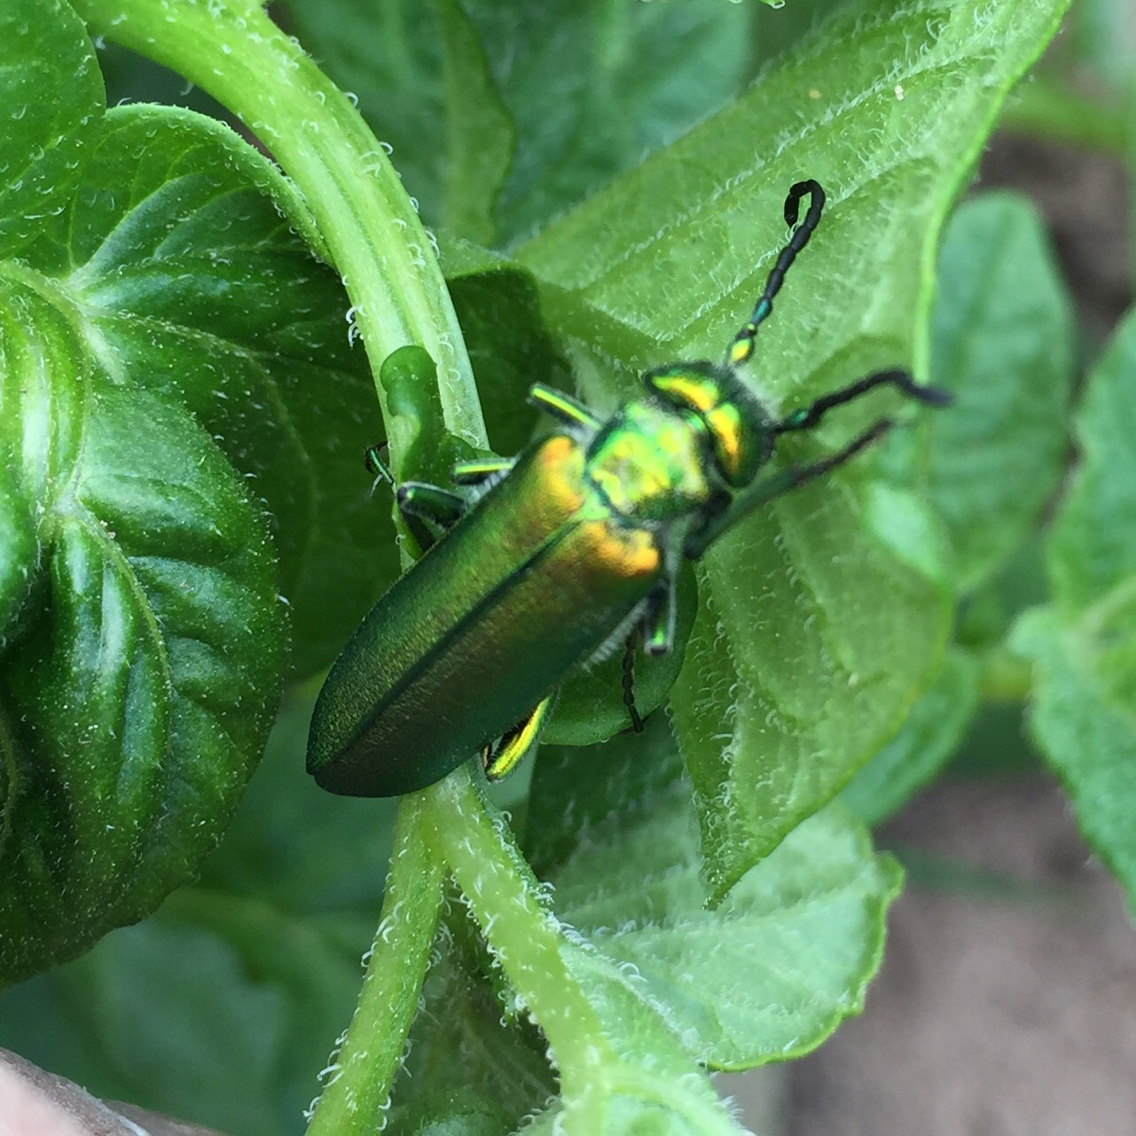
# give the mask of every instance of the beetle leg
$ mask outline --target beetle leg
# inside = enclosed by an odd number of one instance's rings
[[[873,389],[884,384],[892,384],[909,397],[931,405],[946,405],[952,401],[952,395],[945,390],[915,383],[910,373],[902,369],[890,369],[871,374],[848,386],[819,397],[808,407],[792,412],[774,426],[774,433],[781,433],[811,429],[818,424],[828,410],[854,400]]]
[[[364,461],[365,466],[375,477],[372,493],[381,480],[393,490],[396,504],[405,524],[423,552],[432,546],[437,540],[457,519],[464,507],[464,501],[456,495],[427,483],[409,482],[398,485],[386,458],[388,446],[385,441],[367,448]]]
[[[388,444],[384,441],[368,447],[364,457],[364,465],[368,472],[376,476],[372,491],[381,480],[393,489],[395,485],[395,479],[389,465],[385,459],[385,455],[388,449]]]
[[[483,458],[455,463],[451,474],[456,485],[476,485],[495,475],[509,472],[515,463],[515,459],[507,458]]]
[[[674,645],[676,617],[676,595],[673,581],[667,580],[656,588],[648,595],[642,617],[632,629],[626,640],[622,664],[622,677],[623,699],[628,710],[633,731],[640,734],[644,728],[644,722],[636,707],[634,693],[634,660],[639,638],[643,636],[646,652],[654,658],[670,652]]]
[[[404,516],[422,518],[444,529],[451,527],[459,518],[464,510],[465,502],[459,495],[428,483],[411,481],[399,484],[396,494],[398,505]]]
[[[667,580],[649,594],[641,626],[643,631],[645,647],[648,654],[655,657],[669,653],[674,646],[676,615],[676,595],[673,581]]]
[[[753,509],[816,478],[845,463],[886,434],[894,424],[891,419],[882,418],[839,451],[822,460],[807,465],[791,466],[766,478],[735,498],[729,509],[715,518],[713,522],[690,537],[684,545],[683,554],[689,559],[699,559],[710,544]]]
[[[395,495],[398,507],[409,529],[424,553],[433,543],[458,520],[465,508],[465,501],[456,494],[428,483],[410,481],[398,486]]]
[[[627,638],[622,662],[622,677],[623,699],[631,720],[632,729],[637,733],[641,733],[644,728],[643,720],[637,710],[634,697],[634,659],[638,636],[636,628]]]
[[[510,773],[523,758],[533,749],[550,717],[556,697],[555,691],[539,702],[530,714],[504,735],[496,745],[486,746],[482,752],[482,758],[488,780],[497,781]]]
[[[602,423],[587,407],[564,393],[542,384],[538,383],[531,387],[528,396],[528,401],[564,424],[579,426],[591,431],[597,431]]]

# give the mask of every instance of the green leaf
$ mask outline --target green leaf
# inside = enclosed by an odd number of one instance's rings
[[[1131,827],[1136,801],[1136,771],[1132,758],[1136,741],[1136,589],[1131,588],[1106,609],[1088,611],[1080,622],[1070,622],[1055,608],[1034,609],[1020,619],[1011,642],[1015,649],[1033,660],[1035,680],[1028,719],[1032,737],[1068,790],[1082,835],[1126,889],[1130,906],[1136,911],[1136,844]]]
[[[777,524],[750,542],[731,535],[725,550],[711,550],[704,579],[705,604],[696,621],[680,682],[671,698],[675,723],[702,817],[707,870],[716,896],[724,893],[749,866],[770,851],[791,828],[818,809],[878,747],[923,685],[941,644],[944,627],[931,584],[861,528],[857,498],[843,486],[832,484],[803,492],[777,512]]]
[[[894,813],[928,782],[950,757],[965,733],[978,706],[978,668],[971,657],[958,650],[949,650],[942,669],[929,690],[916,702],[897,735],[860,769],[841,793],[840,800],[867,825],[876,825]]]
[[[289,226],[305,229],[307,212],[278,171],[226,127],[187,112],[133,106],[103,114],[91,46],[67,9],[50,23],[24,12],[36,36],[5,39],[4,104],[21,101],[28,82],[56,82],[63,108],[49,121],[31,106],[9,141],[34,159],[21,184],[51,186],[50,209],[9,194],[8,245],[21,255],[0,261],[0,527],[6,538],[0,558],[0,791],[4,802],[1,972],[10,980],[77,953],[110,928],[140,918],[194,871],[226,826],[265,739],[282,669],[282,583],[307,644],[300,666],[324,663],[382,583],[382,572],[374,518],[358,456],[372,436],[359,408],[375,404],[364,361],[350,358],[342,288],[333,272],[315,262]],[[73,121],[83,162],[80,181],[56,163],[72,144],[52,132]],[[263,504],[268,503],[283,557],[278,579]],[[64,84],[43,60],[64,60],[74,81]],[[334,393],[313,401],[312,388]]]
[[[1049,595],[1042,530],[1038,529],[1031,534],[996,571],[993,576],[968,597],[960,608],[953,638],[961,645],[977,652],[1000,651],[1014,621],[1025,609],[1045,602]]]
[[[1136,811],[1136,766],[1131,759],[1136,743],[1136,504],[1131,489],[1136,480],[1136,460],[1131,443],[1136,424],[1136,389],[1130,379],[1136,366],[1136,312],[1128,315],[1091,377],[1076,425],[1083,461],[1054,522],[1049,541],[1049,573],[1054,599],[1050,606],[1025,613],[1015,629],[1011,645],[1035,662],[1035,685],[1028,718],[1035,741],[1068,788],[1085,839],[1117,875],[1136,909],[1136,839],[1131,819]]]
[[[643,366],[720,349],[746,314],[785,239],[780,204],[789,184],[808,174],[824,184],[830,200],[822,227],[796,265],[763,336],[754,370],[769,394],[797,406],[875,366],[928,357],[923,315],[929,306],[934,237],[1005,93],[1050,37],[1065,4],[1023,0],[992,0],[978,8],[925,0],[896,10],[855,9],[824,25],[793,57],[765,74],[751,92],[554,224],[515,253],[545,285],[546,313],[570,350],[590,403],[610,406],[628,386],[631,374],[613,370],[612,359]],[[942,639],[944,611],[938,587],[934,531],[908,499],[856,487],[860,471],[847,471],[781,499],[722,538],[704,560],[702,604],[671,706],[700,805],[708,875],[718,897],[801,820],[818,809],[883,742],[928,679]],[[841,417],[841,430],[852,431],[877,410]],[[818,452],[806,439],[791,454],[798,458]]]
[[[474,927],[459,908],[446,921],[436,944],[436,955],[423,989],[423,1003],[410,1035],[409,1052],[393,1094],[392,1126],[394,1132],[466,1132],[469,1124],[473,1131],[506,1135],[514,1131],[522,1117],[539,1109],[556,1092],[556,1083],[538,1029],[504,1000],[493,983],[503,984],[498,972],[494,972]]]
[[[431,822],[430,838],[445,859],[497,965],[515,992],[509,1010],[529,1013],[541,1027],[558,1074],[561,1092],[559,1129],[567,1133],[621,1133],[632,1130],[737,1133],[707,1077],[696,1066],[681,1034],[644,985],[601,953],[588,947],[574,930],[558,923],[505,828],[503,818],[487,814],[465,766],[426,791],[421,798]]]
[[[1047,566],[1056,607],[1066,615],[1087,614],[1093,609],[1119,602],[1136,571],[1136,496],[1130,491],[1136,476],[1136,453],[1131,445],[1131,427],[1136,418],[1136,390],[1130,379],[1136,354],[1136,312],[1128,313],[1090,377],[1076,421],[1076,433],[1082,461],[1050,532]]]
[[[359,956],[372,928],[356,914],[337,913],[340,926],[296,918],[247,897],[238,906],[217,895],[198,901],[232,926],[226,931],[186,916],[185,892],[171,900],[175,909],[109,935],[84,957],[12,989],[3,997],[0,1033],[6,1046],[83,1084],[92,1093],[160,1110],[238,1136],[275,1136],[303,1132],[303,1110],[319,1090],[317,1071],[324,1066],[336,1033],[349,1016],[359,985]],[[260,936],[259,949],[247,944]]]
[[[443,269],[477,380],[478,392],[487,420],[490,440],[496,453],[513,456],[529,443],[539,415],[527,402],[528,390],[536,380],[566,390],[570,385],[570,368],[549,333],[541,316],[539,292],[532,274],[515,262],[466,242],[446,238],[441,241]]]
[[[724,902],[711,911],[699,872],[697,825],[685,784],[648,798],[644,810],[616,816],[591,828],[586,840],[553,876],[558,913],[609,957],[632,972],[702,1064],[717,1069],[741,1069],[798,1056],[813,1049],[846,1017],[862,1010],[865,990],[881,959],[885,909],[899,889],[900,871],[890,858],[874,856],[866,832],[842,809],[835,805],[798,827],[766,861],[747,874]]]
[[[927,492],[950,531],[962,588],[969,591],[990,575],[1031,528],[1062,477],[1068,443],[1065,423],[1073,376],[1073,336],[1071,307],[1038,212],[1023,197],[1008,193],[990,193],[962,205],[948,227],[939,260],[938,289],[932,317],[932,381],[956,395],[950,413],[937,415],[928,423]]]
[[[140,1107],[161,1107],[184,1119],[225,1121],[231,1133],[269,1133],[271,1129],[258,1114],[274,1076],[273,1064],[289,1026],[286,1004],[279,989],[249,976],[238,953],[223,941],[199,929],[160,916],[107,937],[84,959],[11,992],[4,1007],[13,1017],[6,1040],[30,1056],[43,1052],[59,1062],[44,1033],[78,1036],[85,1042],[79,1055],[63,1055],[64,1066],[80,1074],[89,1092],[117,1093]]]
[[[588,841],[590,832],[612,813],[633,813],[641,803],[682,776],[682,764],[664,714],[655,714],[645,724],[644,734],[624,732],[602,744],[585,749],[578,747],[541,746],[537,759],[530,790],[523,842],[526,857],[540,878],[549,878],[580,843]]]
[[[445,59],[445,113],[449,159],[446,165],[443,220],[453,234],[487,245],[495,242],[498,228],[493,218],[495,200],[511,164],[516,141],[512,119],[503,104],[475,29],[457,0],[435,0]]]
[[[506,238],[527,232],[579,201],[707,115],[736,93],[746,68],[751,14],[746,5],[726,6],[714,0],[686,0],[681,4],[626,4],[605,0],[543,6],[495,0],[471,0],[468,8],[485,45],[492,45],[490,61],[517,125],[517,161],[503,189],[497,210]]]
[[[848,0],[810,0],[806,3],[796,2],[777,5],[765,1],[753,11],[752,51],[747,75],[752,79],[760,76],[763,70],[780,57],[794,51],[799,43],[816,28],[819,23],[845,4]]]
[[[526,1131],[577,1132],[618,1136],[630,1132],[663,1132],[680,1136],[744,1136],[744,1132],[716,1094],[710,1080],[689,1057],[689,1038],[680,1033],[665,1004],[657,1002],[649,985],[638,980],[633,967],[621,967],[603,953],[585,948],[573,938],[562,938],[560,951],[569,975],[584,994],[601,1027],[604,1046],[589,1053],[587,1063],[560,1063],[562,1098]]]
[[[101,78],[81,21],[63,0],[7,0],[0,11],[0,90],[5,111],[0,117],[0,257],[12,256],[39,232],[43,220],[64,210],[82,173],[84,151],[96,134],[104,97]]]
[[[25,608],[36,577],[29,567],[37,562],[40,552],[31,510],[21,495],[18,483],[12,473],[5,465],[0,465],[0,656],[17,635],[19,615]],[[0,798],[6,797],[6,793],[0,793]]]
[[[0,975],[10,981],[76,954],[112,927],[143,917],[193,871],[224,829],[263,745],[276,695],[283,642],[272,560],[264,524],[220,453],[183,409],[151,393],[75,384],[88,363],[38,296],[9,283],[0,293],[0,310],[19,311],[22,329],[9,317],[0,327],[4,366],[0,396],[0,455],[19,472],[24,508],[35,506],[42,559],[25,566],[38,577],[35,590],[18,619],[19,643],[4,653],[0,695],[0,730],[5,768],[4,872],[0,886]]]
[[[101,363],[113,378],[175,397],[194,413],[253,487],[271,514],[280,563],[280,589],[292,606],[297,651],[294,667],[304,674],[328,663],[373,600],[398,572],[388,508],[370,498],[371,481],[362,466],[363,451],[381,431],[366,357],[350,350],[342,285],[330,270],[315,262],[288,224],[300,211],[280,175],[228,128],[186,110],[123,106],[107,114],[101,143],[92,150],[81,191],[46,231],[26,260],[60,283]]]

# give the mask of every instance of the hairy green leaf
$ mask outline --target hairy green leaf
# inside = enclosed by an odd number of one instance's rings
[[[383,580],[367,477],[358,465],[374,395],[361,362],[350,357],[340,284],[289,228],[306,226],[306,211],[279,173],[226,127],[188,112],[134,106],[103,114],[92,47],[70,12],[17,4],[0,79],[12,154],[28,166],[14,192],[0,199],[6,259],[0,259],[0,759],[3,806],[0,972],[10,980],[74,955],[111,927],[140,918],[195,871],[226,825],[264,743],[283,665],[282,591],[289,596],[306,643],[300,666],[324,663]],[[36,82],[59,104],[49,117],[27,93]],[[283,553],[278,570],[268,526]]]
[[[0,999],[0,1043],[84,1085],[97,1096],[128,1100],[239,1136],[272,1136],[303,1130],[302,1112],[319,1090],[318,1076],[358,997],[361,957],[373,937],[384,871],[390,852],[389,830],[393,809],[376,802],[332,797],[315,789],[303,768],[303,740],[311,701],[287,701],[266,753],[220,849],[206,861],[200,882],[177,891],[151,919],[108,935],[82,958],[7,991]]]
[[[691,1039],[681,1030],[682,1021],[670,1013],[670,1007],[656,1000],[650,984],[640,981],[632,966],[621,965],[612,958],[576,942],[574,937],[561,940],[561,956],[572,980],[580,987],[602,1030],[603,1050],[598,1046],[570,1065],[560,1058],[561,1094],[559,1101],[522,1131],[527,1133],[564,1131],[618,1136],[630,1132],[664,1132],[682,1136],[744,1136],[744,1131],[715,1093],[712,1084],[691,1058]]]
[[[542,746],[532,779],[523,843],[526,856],[541,879],[550,877],[579,844],[587,842],[593,829],[612,813],[635,815],[643,800],[654,799],[660,789],[682,777],[682,764],[664,714],[656,714],[649,718],[641,735],[626,731],[592,748]]]
[[[84,150],[96,135],[104,98],[101,78],[81,22],[64,0],[7,0],[0,11],[0,90],[5,113],[0,114],[0,258],[12,255],[39,233],[44,218],[59,214],[67,204],[82,173]]]
[[[971,657],[958,650],[949,650],[945,658],[943,668],[933,684],[915,704],[899,731],[852,779],[841,792],[840,800],[866,824],[875,825],[894,813],[919,789],[928,782],[949,758],[964,735],[978,705],[977,666]]]
[[[342,288],[333,273],[313,260],[288,223],[299,211],[280,176],[226,127],[191,112],[167,108],[123,107],[108,113],[101,142],[91,153],[81,191],[35,246],[34,264],[59,281],[82,321],[89,344],[113,380],[164,392],[185,404],[212,434],[270,512],[280,560],[280,587],[293,609],[298,671],[309,672],[330,661],[370,602],[397,571],[388,507],[369,498],[370,480],[362,465],[363,451],[381,429],[365,356],[350,349]],[[264,197],[271,190],[280,210]]]
[[[746,67],[751,16],[747,5],[727,5],[717,0],[686,0],[681,4],[625,4],[599,0],[536,6],[498,0],[460,0],[464,20],[460,34],[448,5],[434,10],[403,0],[375,8],[364,0],[292,0],[290,7],[306,41],[341,85],[358,95],[360,108],[379,137],[393,146],[393,160],[429,221],[477,238],[488,231],[482,210],[500,192],[495,213],[506,240],[542,223],[721,105],[737,88]],[[512,150],[515,135],[517,156],[507,179],[502,161]],[[469,228],[470,206],[475,204],[478,229]]]
[[[531,273],[511,260],[468,243],[447,238],[441,242],[443,268],[473,367],[493,449],[500,455],[513,455],[529,444],[539,413],[525,401],[530,387],[537,381],[566,389],[570,384],[570,368],[548,331],[541,316],[539,291]]]
[[[512,994],[492,966],[475,928],[460,909],[455,909],[444,924],[423,992],[423,1005],[411,1032],[409,1053],[393,1093],[392,1130],[397,1133],[437,1131],[449,1123],[462,1133],[470,1123],[473,1131],[505,1135],[515,1131],[521,1118],[541,1107],[556,1091],[555,1075],[548,1061],[542,1036],[532,1022],[508,1003]]]
[[[109,928],[143,917],[194,870],[223,830],[262,748],[275,699],[282,645],[272,559],[264,523],[216,447],[182,408],[155,394],[75,381],[85,357],[41,298],[12,285],[0,291],[0,311],[18,311],[21,320],[1,323],[0,455],[20,472],[21,497],[35,502],[41,559],[25,566],[39,578],[16,623],[17,642],[5,649],[0,684],[0,735],[6,771],[0,907],[0,974],[11,981],[79,952]]]
[[[737,1131],[704,1073],[700,1071],[681,1032],[643,984],[554,918],[512,841],[502,838],[503,819],[477,808],[477,792],[465,766],[429,790],[424,799],[432,822],[429,838],[442,851],[496,963],[516,993],[506,1009],[529,1012],[542,1029],[558,1073],[561,1097],[555,1110],[563,1115],[558,1128],[567,1133],[621,1133],[642,1123],[666,1130],[711,1133]]]
[[[449,158],[445,172],[443,217],[446,226],[453,234],[487,245],[496,243],[497,227],[494,217],[495,200],[509,170],[515,146],[514,125],[494,80],[476,31],[457,0],[435,0],[445,59],[445,118]]]
[[[708,911],[706,889],[699,876],[698,833],[687,786],[681,783],[639,802],[642,812],[624,812],[590,828],[579,848],[553,875],[558,913],[609,957],[631,971],[701,1063],[717,1069],[740,1069],[797,1056],[816,1047],[845,1017],[860,1012],[866,987],[881,958],[886,906],[898,891],[900,872],[891,859],[874,857],[867,835],[846,811],[834,805],[798,828],[765,862],[747,874],[724,903]]]

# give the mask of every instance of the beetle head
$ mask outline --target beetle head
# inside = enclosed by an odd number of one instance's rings
[[[750,484],[760,468],[771,456],[774,441],[773,420],[764,405],[731,368],[705,361],[669,365],[646,373],[642,379],[648,390],[668,406],[693,413],[701,422],[707,433],[717,468],[726,484],[735,488]]]

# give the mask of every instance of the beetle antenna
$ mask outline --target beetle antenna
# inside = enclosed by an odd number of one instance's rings
[[[828,410],[852,401],[878,386],[889,384],[893,385],[910,398],[934,406],[949,405],[953,400],[951,393],[936,387],[917,384],[909,372],[902,369],[890,369],[871,374],[845,387],[817,398],[809,407],[792,412],[773,427],[776,434],[810,429],[817,425]]]
[[[727,350],[727,364],[733,366],[741,365],[750,359],[754,352],[756,335],[759,327],[771,314],[773,301],[783,285],[785,275],[799,253],[805,246],[819,223],[826,198],[824,191],[817,181],[810,179],[792,184],[784,204],[784,217],[791,230],[790,239],[780,252],[750,319],[737,334]],[[810,201],[804,220],[798,225],[801,199],[808,194]]]

